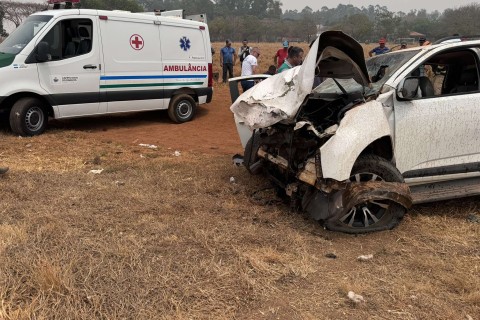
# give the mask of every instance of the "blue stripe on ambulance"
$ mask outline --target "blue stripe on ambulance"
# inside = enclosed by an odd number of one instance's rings
[[[203,85],[208,76],[205,74],[197,74],[191,75],[119,75],[111,76],[113,75],[100,76],[100,80],[105,82],[100,84],[100,89],[119,89],[134,88],[138,89],[143,88],[152,88],[149,90],[159,90],[155,88],[164,87],[162,88],[181,87],[187,86],[193,89]],[[159,80],[159,79],[167,81],[159,83],[148,81],[151,80]],[[178,81],[168,81],[174,79]],[[108,81],[116,81],[113,83]],[[169,92],[174,93],[170,89]]]

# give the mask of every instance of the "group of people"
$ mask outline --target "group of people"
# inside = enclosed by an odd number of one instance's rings
[[[376,47],[369,51],[369,55],[371,58],[374,54],[377,55],[383,54],[389,52],[390,50],[386,45],[386,40],[385,38],[381,38],[378,43],[380,45]],[[427,41],[425,37],[420,37],[418,41],[419,46],[424,46],[432,44],[428,41]],[[405,49],[407,48],[407,44],[406,42],[402,42],[399,49]]]
[[[237,56],[240,62],[242,76],[247,76],[261,73],[258,66],[258,59],[261,53],[260,47],[249,47],[247,39],[243,40],[242,45],[237,52],[232,46],[232,42],[227,39],[225,47],[222,48],[220,52],[220,63],[223,70],[222,79],[225,84],[227,81],[227,73],[229,78],[233,77],[233,66],[236,64]],[[274,65],[270,65],[267,71],[262,73],[273,75],[292,68],[299,65],[303,62],[303,58],[304,52],[302,48],[294,46],[289,46],[289,41],[283,41],[282,46],[273,57]],[[240,83],[244,92],[254,86],[255,82],[252,80],[245,80]]]

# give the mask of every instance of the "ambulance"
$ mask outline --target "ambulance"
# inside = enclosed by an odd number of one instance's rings
[[[207,24],[174,16],[163,16],[159,14],[132,13],[124,11],[109,11],[78,9],[40,11],[27,18],[0,46],[0,111],[8,115],[11,128],[14,133],[23,136],[39,135],[46,129],[49,117],[60,119],[120,113],[165,109],[174,122],[181,123],[193,120],[197,106],[212,101],[212,59],[210,39]]]

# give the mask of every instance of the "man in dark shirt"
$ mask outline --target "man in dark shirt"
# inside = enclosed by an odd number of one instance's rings
[[[233,78],[233,66],[236,62],[236,58],[235,49],[231,46],[231,42],[228,38],[226,41],[226,46],[221,49],[220,54],[220,63],[223,69],[223,82],[226,83],[227,81],[227,70],[229,74],[229,78]]]

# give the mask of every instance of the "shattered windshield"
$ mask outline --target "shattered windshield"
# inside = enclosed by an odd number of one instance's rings
[[[362,85],[361,85],[352,79],[337,79],[333,80],[333,78],[328,78],[319,85],[313,90],[314,93],[331,94],[343,94],[342,90],[339,85],[348,93],[360,92],[361,93],[365,91]],[[337,80],[338,84],[334,81]]]
[[[32,15],[25,20],[8,38],[0,44],[0,52],[5,53],[13,54],[15,55],[19,53],[34,37],[46,24],[52,17],[48,15]]]
[[[388,79],[401,67],[406,63],[414,56],[420,52],[420,50],[409,50],[407,51],[398,51],[387,54],[379,55],[371,58],[366,61],[367,70],[372,83],[373,90],[379,90]]]
[[[344,93],[339,86],[340,85],[347,94],[359,92],[362,93],[374,92],[378,92],[386,81],[401,67],[413,57],[421,51],[419,50],[409,50],[407,51],[399,51],[387,54],[376,56],[366,61],[367,70],[372,84],[371,88],[364,87],[351,78],[352,79],[336,79],[337,83],[331,78],[326,79],[313,89],[313,93],[330,94],[340,94]]]

